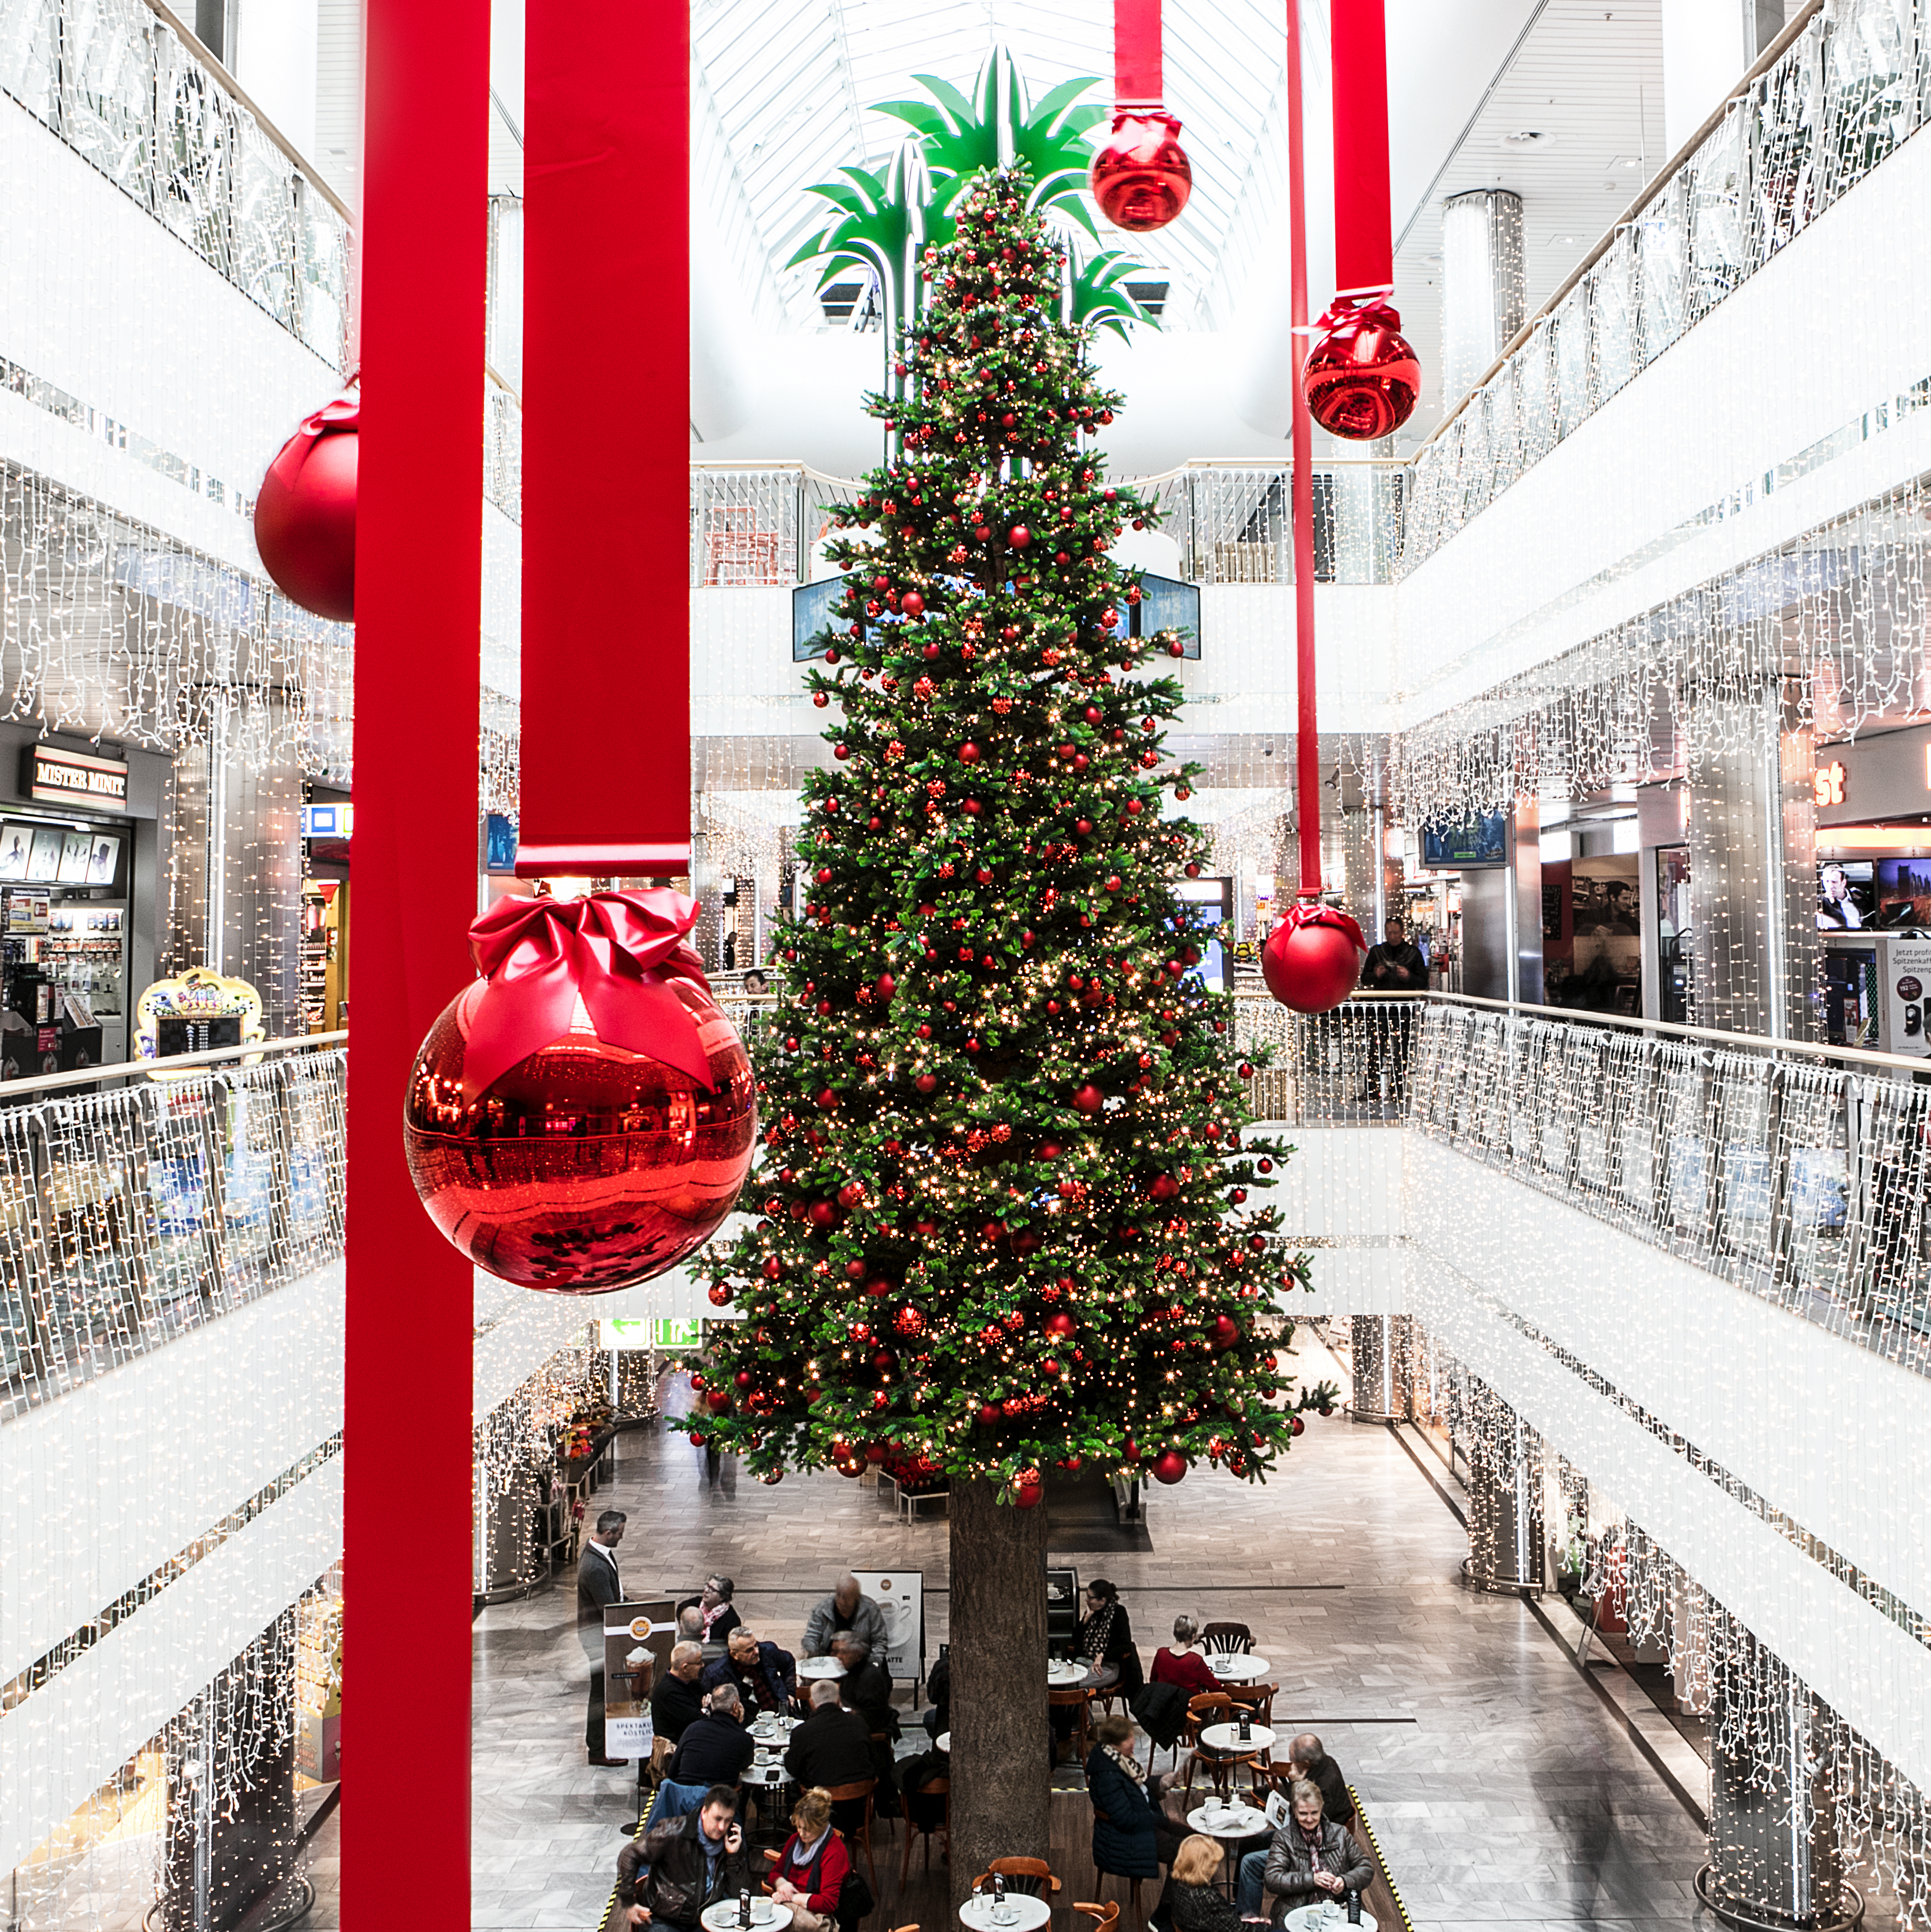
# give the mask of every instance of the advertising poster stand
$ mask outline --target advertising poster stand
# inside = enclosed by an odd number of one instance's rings
[[[887,1633],[887,1652],[883,1663],[894,1680],[910,1679],[913,1682],[913,1706],[918,1703],[924,1683],[925,1650],[922,1570],[896,1570],[889,1571],[853,1571],[862,1594],[877,1602],[883,1612]]]

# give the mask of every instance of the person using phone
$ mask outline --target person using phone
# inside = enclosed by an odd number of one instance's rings
[[[738,1815],[738,1796],[733,1787],[718,1784],[706,1791],[697,1812],[661,1820],[643,1834],[626,1844],[619,1858],[617,1897],[622,1923],[633,1927],[655,1924],[698,1932],[701,1914],[708,1906],[755,1888]]]

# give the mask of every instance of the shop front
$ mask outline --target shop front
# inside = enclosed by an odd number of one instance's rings
[[[0,796],[0,1079],[123,1063],[130,1058],[134,995],[152,972],[154,919],[154,821],[167,760],[154,754],[32,737],[26,730],[0,728],[0,766],[12,796]]]

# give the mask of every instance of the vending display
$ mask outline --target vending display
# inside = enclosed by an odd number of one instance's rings
[[[58,944],[53,931],[54,908],[46,890],[29,886],[0,890],[0,1080],[75,1070],[102,1063],[103,1030],[67,958],[54,950]]]
[[[42,970],[78,1024],[97,1024],[101,1030],[103,1058],[117,1063],[127,1058],[127,908],[124,904],[79,901],[51,904],[48,931],[40,947]],[[76,1016],[83,1009],[88,1017],[82,1022]]]

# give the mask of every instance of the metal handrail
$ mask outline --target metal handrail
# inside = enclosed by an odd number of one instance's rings
[[[242,1045],[154,1060],[133,1061],[19,1078],[0,1084],[0,1102],[92,1084],[110,1080],[153,1076],[166,1078],[186,1070],[240,1060],[253,1060],[262,1056],[346,1044],[349,1036],[346,1030],[253,1042]]]

